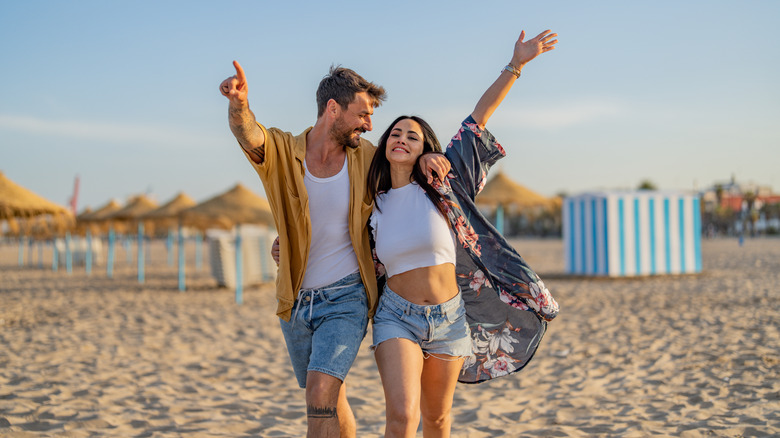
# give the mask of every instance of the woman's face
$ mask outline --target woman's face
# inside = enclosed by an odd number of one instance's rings
[[[396,123],[392,129],[387,141],[385,154],[391,165],[414,165],[418,157],[422,154],[424,147],[424,142],[423,131],[420,125],[415,121],[411,119],[404,119]]]

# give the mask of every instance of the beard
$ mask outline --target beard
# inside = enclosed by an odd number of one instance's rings
[[[351,129],[340,119],[335,122],[330,131],[331,138],[346,149],[348,147],[353,149],[359,147],[360,143],[360,135],[366,131],[361,128]],[[353,135],[357,132],[357,135]]]

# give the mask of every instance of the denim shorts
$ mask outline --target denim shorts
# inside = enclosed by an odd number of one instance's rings
[[[299,291],[299,296],[290,321],[279,320],[297,381],[301,389],[306,387],[307,372],[314,371],[331,375],[343,381],[355,359],[362,341],[366,333],[368,321],[368,306],[366,293],[359,272],[347,276],[329,285],[313,289],[303,289]]]
[[[386,285],[379,301],[373,324],[373,344],[371,349],[375,349],[381,343],[387,340],[397,338],[409,339],[420,346],[426,358],[430,355],[446,355],[460,357],[468,357],[472,355],[472,345],[470,329],[466,320],[464,303],[460,292],[453,298],[441,304],[428,306],[413,304],[395,293]]]

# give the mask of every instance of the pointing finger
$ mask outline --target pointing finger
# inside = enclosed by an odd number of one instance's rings
[[[233,64],[237,73],[236,77],[237,77],[239,83],[239,87],[237,88],[241,88],[241,85],[246,83],[246,77],[243,69],[240,64],[236,61],[234,59]]]

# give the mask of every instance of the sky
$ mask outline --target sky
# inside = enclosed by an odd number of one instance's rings
[[[576,1],[535,2],[523,1],[308,1],[53,1],[0,2],[0,171],[13,181],[54,202],[66,205],[73,193],[74,179],[79,176],[78,211],[144,193],[163,204],[182,191],[200,203],[241,183],[262,196],[262,185],[227,127],[227,100],[217,91],[221,81],[234,73],[231,60],[239,60],[247,74],[250,106],[260,123],[297,134],[316,121],[315,87],[333,63],[349,67],[388,90],[388,100],[374,112],[374,130],[363,135],[374,143],[392,120],[400,114],[416,114],[428,120],[445,144],[512,56],[513,44],[523,29],[529,38],[548,28],[560,35],[557,48],[530,62],[487,126],[508,153],[496,166],[515,181],[546,196],[609,189],[632,189],[647,179],[663,190],[697,190],[732,179],[780,188],[780,2],[772,0]]]

